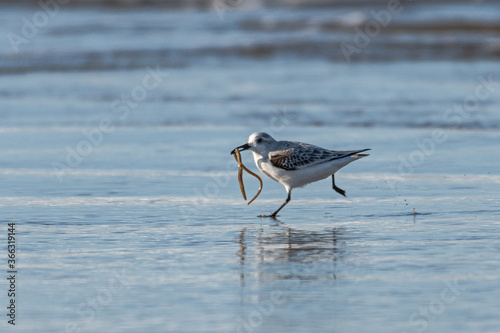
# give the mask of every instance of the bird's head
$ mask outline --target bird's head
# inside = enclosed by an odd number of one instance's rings
[[[251,134],[249,138],[247,143],[243,145],[237,147],[231,151],[231,154],[234,154],[234,150],[238,149],[239,151],[250,150],[261,155],[265,155],[269,151],[271,150],[272,145],[276,142],[269,134],[261,132],[256,132]]]

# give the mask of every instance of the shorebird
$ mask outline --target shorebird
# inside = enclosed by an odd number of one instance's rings
[[[238,149],[239,151],[250,150],[252,151],[255,163],[258,168],[263,174],[280,183],[284,186],[287,192],[287,197],[285,201],[275,212],[270,215],[260,215],[260,217],[270,217],[275,219],[278,213],[284,206],[290,202],[292,189],[302,187],[310,183],[325,179],[331,176],[332,180],[332,189],[344,197],[346,191],[336,186],[334,174],[341,168],[354,161],[370,155],[361,153],[371,149],[366,149],[346,151],[338,151],[330,150],[306,143],[289,141],[277,141],[267,133],[257,132],[250,135],[248,142],[235,148],[230,154],[234,154],[234,150]]]

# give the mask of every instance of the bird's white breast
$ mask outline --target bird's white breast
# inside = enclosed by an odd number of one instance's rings
[[[267,156],[263,156],[255,152],[251,152],[253,153],[254,161],[259,170],[267,176],[274,180],[278,182],[280,182],[279,177],[278,179],[274,169],[276,169],[271,165],[269,160]]]

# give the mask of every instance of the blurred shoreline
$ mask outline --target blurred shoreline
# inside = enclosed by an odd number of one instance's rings
[[[387,4],[388,0],[265,0],[256,0],[254,1],[248,0],[149,0],[46,0],[41,3],[51,3],[55,2],[69,6],[78,7],[156,7],[179,8],[210,8],[216,3],[222,4],[233,7],[237,7],[249,2],[254,6],[273,8],[271,7],[312,8],[345,7],[351,8],[358,6],[377,6]],[[469,1],[461,0],[427,0],[425,1],[418,1],[419,4],[431,5],[473,3],[480,4],[491,3],[494,1],[482,0]],[[0,0],[0,4],[31,6],[39,6],[39,1],[31,0]],[[400,0],[401,4],[410,4],[411,0]]]
[[[500,127],[498,108],[500,41],[500,3],[442,2],[433,3],[355,2],[356,6],[305,7],[295,11],[289,7],[247,7],[254,2],[244,1],[222,13],[211,7],[198,10],[175,10],[136,5],[134,10],[119,10],[109,7],[74,7],[81,2],[69,2],[56,8],[53,2],[42,2],[29,7],[4,4],[5,24],[0,27],[0,34],[7,38],[0,48],[0,71],[8,80],[0,81],[0,118],[3,126],[92,126],[109,116],[117,126],[256,125],[267,124],[285,109],[291,117],[286,125],[427,128],[495,129]],[[146,89],[142,83],[152,68],[166,75],[164,82],[153,89]]]
[[[41,2],[46,3],[57,2],[68,6],[85,7],[89,6],[96,7],[152,7],[185,8],[210,8],[218,0],[169,0],[165,1],[161,0],[47,0]],[[248,0],[222,0],[219,2],[232,7],[239,6],[246,2],[251,2],[260,7],[315,7],[346,6],[350,7],[382,4],[387,3],[387,0],[314,0],[310,1],[306,0],[269,0],[265,1],[261,0],[252,1]],[[39,2],[34,0],[0,0],[0,4],[32,6],[39,6]],[[449,0],[422,1],[429,4],[452,3],[459,3],[465,1]],[[406,0],[401,2],[410,2]]]
[[[315,4],[304,5],[300,2],[283,1],[283,6],[272,6],[272,3],[256,4],[241,0],[232,7],[224,3],[220,6],[209,2],[189,1],[148,2],[92,1],[69,2],[59,5],[53,0],[39,4],[30,1],[22,2],[31,6],[23,7],[8,1],[3,2],[6,21],[0,29],[5,41],[0,48],[0,73],[7,74],[37,71],[108,70],[142,68],[152,63],[170,67],[183,67],[202,62],[221,63],[243,59],[262,61],[278,59],[295,59],[328,61],[333,63],[423,61],[498,61],[500,57],[500,3],[485,2],[479,3],[448,1],[408,3],[366,2],[326,2],[321,9]],[[135,10],[115,10],[128,4]],[[183,8],[196,8],[200,10],[176,10],[181,2]],[[292,10],[293,6],[302,6],[300,10]]]

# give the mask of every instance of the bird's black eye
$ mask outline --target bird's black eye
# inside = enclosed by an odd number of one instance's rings
[[[261,143],[263,140],[264,139],[260,138],[257,140],[257,143]]]

